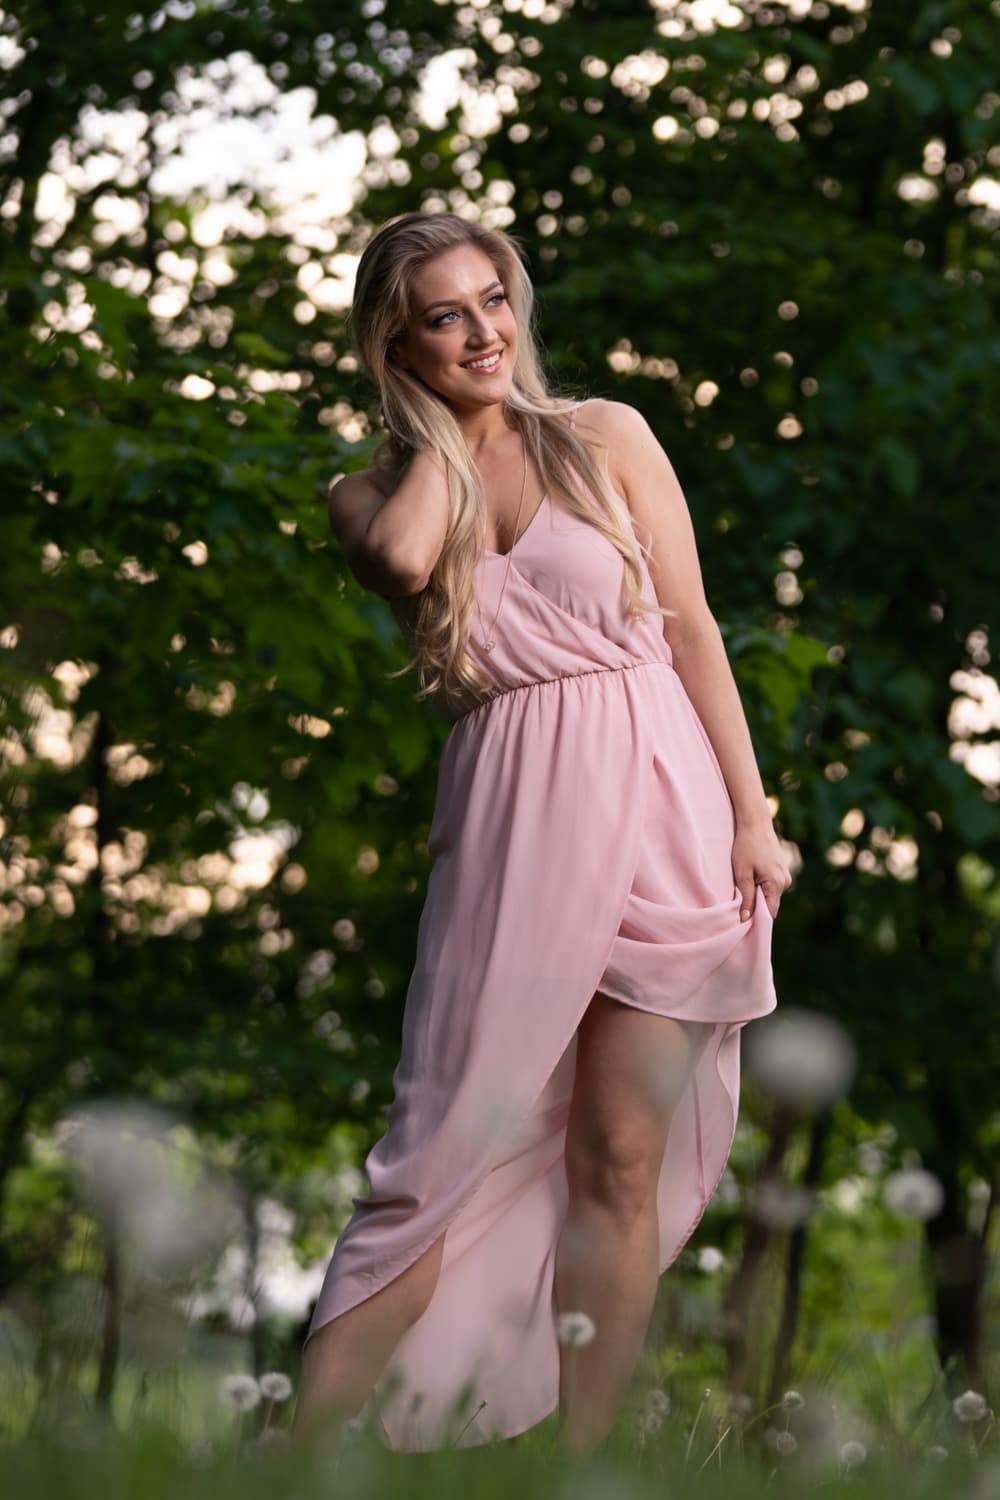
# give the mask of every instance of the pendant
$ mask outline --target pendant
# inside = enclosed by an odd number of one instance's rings
[[[493,650],[496,642],[491,640],[485,644],[484,649],[488,652]]]

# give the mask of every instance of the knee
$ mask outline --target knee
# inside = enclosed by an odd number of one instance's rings
[[[591,1130],[585,1139],[567,1143],[566,1160],[567,1176],[571,1200],[585,1200],[598,1205],[620,1219],[632,1220],[648,1209],[655,1196],[664,1143],[639,1127],[620,1127],[612,1130]]]

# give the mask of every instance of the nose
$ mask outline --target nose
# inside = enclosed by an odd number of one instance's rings
[[[469,341],[478,346],[487,346],[493,343],[495,335],[491,320],[482,309],[476,308],[470,317],[469,330]]]

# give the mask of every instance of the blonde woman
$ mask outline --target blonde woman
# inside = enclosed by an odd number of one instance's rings
[[[319,1434],[376,1414],[386,1446],[410,1452],[514,1437],[558,1409],[558,1439],[574,1454],[593,1449],[610,1433],[639,1360],[660,1277],[696,1228],[726,1166],[738,1115],[741,1027],[776,1006],[770,957],[772,923],[789,880],[720,633],[704,596],[692,523],[674,470],[643,417],[624,402],[558,399],[545,383],[532,330],[532,287],[515,239],[445,213],[412,213],[384,224],[361,256],[351,317],[355,347],[380,391],[386,437],[371,470],[343,477],[330,492],[330,521],[356,580],[392,602],[422,688],[449,720],[428,844],[432,859],[386,1132],[365,1161],[370,1187],[337,1241],[308,1331],[295,1434]]]

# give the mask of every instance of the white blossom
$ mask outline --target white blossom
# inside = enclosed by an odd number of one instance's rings
[[[846,1467],[854,1467],[864,1463],[867,1456],[867,1450],[863,1444],[854,1440],[849,1440],[843,1444],[840,1450],[840,1460]]]
[[[288,1376],[281,1372],[273,1371],[260,1375],[259,1384],[262,1396],[270,1401],[282,1403],[290,1399],[293,1390],[292,1383]]]
[[[261,1399],[261,1389],[256,1379],[251,1375],[235,1373],[222,1377],[218,1385],[218,1396],[223,1405],[235,1410],[248,1411],[256,1407]]]
[[[954,1412],[961,1422],[977,1421],[986,1416],[988,1412],[988,1404],[984,1396],[970,1389],[956,1398],[952,1403]]]
[[[557,1338],[560,1343],[576,1346],[584,1346],[592,1341],[596,1332],[596,1327],[592,1319],[583,1311],[561,1314],[557,1321]]]
[[[940,1213],[944,1200],[944,1190],[940,1181],[934,1174],[921,1168],[914,1167],[899,1170],[889,1174],[883,1187],[883,1202],[893,1213],[921,1220],[927,1220]]]

